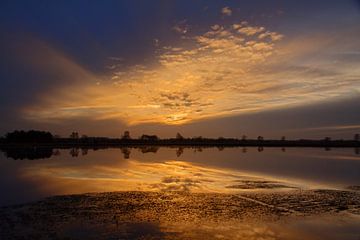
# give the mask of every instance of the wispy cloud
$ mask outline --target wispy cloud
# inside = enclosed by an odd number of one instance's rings
[[[187,23],[186,19],[179,22],[174,26],[173,25],[173,30],[178,33],[180,34],[184,34],[188,33],[190,27],[189,26]]]
[[[332,130],[349,130],[347,129],[356,130],[360,130],[360,125],[337,125],[335,126],[324,126],[320,127],[304,128],[301,130],[306,131],[317,131],[321,130],[325,131]]]
[[[94,119],[117,119],[128,124],[136,124],[153,122],[168,124],[182,124],[198,120],[291,106],[347,95],[360,90],[360,72],[351,65],[338,67],[327,61],[308,59],[316,52],[324,51],[333,45],[325,38],[288,39],[282,34],[271,30],[263,26],[256,26],[244,21],[225,25],[220,23],[209,26],[207,30],[194,34],[189,34],[187,21],[182,21],[173,29],[182,35],[177,43],[164,45],[161,41],[157,41],[156,61],[146,65],[136,65],[126,68],[109,68],[109,76],[96,76],[78,67],[83,76],[90,76],[102,84],[85,81],[78,85],[67,86],[42,96],[42,103],[35,106],[28,106],[24,111],[25,116],[32,119],[50,120],[54,118],[69,118],[83,116]],[[112,81],[100,81],[105,78]],[[116,57],[115,62],[122,61]]]
[[[232,14],[232,9],[231,11],[230,7],[224,7],[221,9],[221,13],[225,16],[231,16]]]

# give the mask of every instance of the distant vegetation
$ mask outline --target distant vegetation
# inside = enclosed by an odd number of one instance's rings
[[[5,142],[10,143],[51,143],[53,140],[53,135],[49,132],[32,130],[28,131],[16,131],[18,130],[5,134]]]
[[[6,134],[4,138],[1,138],[0,145],[10,147],[35,145],[38,146],[63,147],[79,147],[83,146],[98,147],[129,146],[149,146],[153,145],[158,146],[213,146],[217,147],[238,146],[250,146],[269,147],[267,146],[282,147],[288,146],[291,147],[360,147],[360,134],[355,134],[352,140],[333,140],[329,137],[326,137],[320,140],[308,140],[304,139],[296,140],[286,140],[286,136],[283,136],[277,140],[271,139],[266,139],[262,136],[259,136],[255,139],[248,139],[246,135],[242,135],[241,139],[220,137],[215,139],[213,138],[205,138],[200,136],[189,138],[184,137],[179,133],[176,134],[174,138],[162,139],[155,135],[148,135],[144,134],[137,138],[132,138],[129,131],[125,131],[119,138],[93,137],[90,137],[86,135],[81,135],[77,132],[73,132],[67,137],[62,137],[54,135],[49,132],[43,131],[29,130],[31,131],[14,131]]]
[[[148,135],[144,134],[136,139],[131,138],[129,131],[125,131],[120,138],[90,137],[83,135],[79,138],[79,133],[73,132],[66,138],[54,135],[49,132],[32,130],[30,131],[14,131],[5,135],[6,136],[0,139],[0,150],[4,152],[7,157],[17,160],[28,159],[42,159],[52,157],[50,156],[60,154],[59,149],[69,149],[69,154],[73,157],[77,157],[81,155],[86,155],[89,149],[93,150],[111,148],[120,148],[125,159],[129,158],[131,153],[131,149],[137,149],[142,153],[156,153],[161,146],[171,147],[176,149],[176,156],[179,157],[183,152],[186,147],[201,152],[203,148],[217,147],[221,151],[226,147],[243,147],[243,152],[247,151],[247,147],[257,147],[259,153],[264,151],[264,147],[281,147],[282,151],[285,151],[285,147],[323,147],[327,152],[333,147],[353,147],[358,155],[360,151],[360,139],[359,134],[355,134],[353,139],[349,140],[332,140],[328,137],[318,140],[286,140],[284,135],[278,140],[267,140],[260,136],[255,139],[249,139],[244,134],[241,139],[220,137],[216,139],[204,138],[201,136],[189,138],[185,138],[179,133],[175,134],[175,138],[161,139],[155,135]]]

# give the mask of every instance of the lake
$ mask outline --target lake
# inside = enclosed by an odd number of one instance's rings
[[[71,149],[53,149],[49,158],[30,159],[10,158],[11,154],[2,152],[0,156],[0,206],[13,206],[30,203],[33,208],[45,198],[54,196],[86,193],[91,195],[73,195],[83,196],[90,201],[109,201],[109,195],[96,195],[99,193],[120,192],[118,196],[120,202],[129,197],[120,194],[134,192],[134,199],[143,198],[136,195],[144,193],[146,199],[154,199],[153,203],[147,211],[154,211],[151,206],[156,206],[162,214],[151,213],[149,226],[136,220],[121,220],[117,230],[106,230],[102,225],[96,230],[95,235],[105,232],[123,237],[124,228],[133,233],[152,229],[146,236],[174,239],[169,236],[180,239],[192,238],[197,239],[208,239],[203,236],[217,236],[226,239],[236,239],[234,234],[243,238],[250,239],[248,235],[258,228],[259,235],[265,239],[295,239],[303,237],[310,239],[360,239],[359,207],[357,203],[360,187],[360,157],[358,149],[344,148],[327,149],[317,148],[258,148],[252,147],[242,148],[172,148],[147,146],[138,148],[118,148],[93,150]],[[176,217],[184,215],[176,203],[170,210],[158,200],[164,196],[171,198],[172,204],[180,196],[191,205],[182,206],[193,215],[199,215],[192,204],[202,202],[207,206],[219,201],[216,205],[221,210],[208,209],[206,214],[198,219],[197,224],[202,223],[196,228],[191,224],[186,227],[186,222],[173,227],[172,220],[158,220],[167,214],[177,212]],[[87,239],[89,224],[68,230],[68,226],[61,225],[64,236]],[[234,200],[244,210],[236,217],[229,213],[229,207],[220,208],[226,203],[234,207]],[[318,216],[312,216],[310,209],[323,201],[327,203],[320,206]],[[328,200],[337,198],[348,204],[344,208]],[[215,222],[219,213],[227,221],[226,226]],[[54,198],[45,201],[54,201],[58,204],[67,205],[66,200]],[[250,213],[245,225],[239,223],[244,221],[245,213]],[[152,234],[154,218],[158,232]],[[281,212],[284,208],[286,213],[271,212],[275,208]],[[81,209],[85,206],[73,204],[75,208]],[[138,239],[131,234],[124,238]],[[239,196],[238,201],[227,196]],[[302,196],[306,196],[306,200],[299,200]],[[121,217],[128,216],[124,212]],[[136,206],[139,210],[143,205]],[[250,203],[254,205],[243,207]],[[112,239],[112,234],[106,238]],[[262,212],[258,216],[255,212]],[[204,220],[207,224],[204,228]],[[278,200],[275,205],[274,199]]]

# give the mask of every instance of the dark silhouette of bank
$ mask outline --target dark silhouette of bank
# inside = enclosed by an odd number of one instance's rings
[[[73,132],[67,137],[63,137],[55,136],[49,132],[41,131],[32,130],[28,131],[15,131],[8,133],[0,141],[0,148],[19,147],[41,147],[64,148],[94,148],[121,147],[144,146],[183,146],[187,147],[191,146],[216,147],[220,148],[225,147],[249,146],[260,147],[321,147],[325,148],[340,147],[360,147],[360,134],[355,134],[353,139],[347,140],[340,139],[334,140],[328,137],[318,140],[301,139],[297,140],[287,140],[284,135],[279,140],[270,139],[266,139],[262,136],[259,136],[255,139],[249,139],[244,135],[241,139],[220,137],[218,138],[205,138],[201,136],[187,138],[178,133],[172,138],[162,139],[155,135],[150,135],[144,134],[137,138],[132,138],[129,131],[125,131],[119,138],[95,137],[90,137],[86,135],[81,135],[77,132]],[[149,151],[148,147],[145,151]]]
[[[279,147],[283,153],[286,147],[319,147],[323,148],[327,151],[337,147],[351,147],[355,149],[355,153],[359,155],[360,143],[360,138],[359,134],[355,134],[353,140],[332,140],[329,136],[319,140],[308,140],[304,139],[296,140],[286,140],[284,135],[278,140],[268,140],[261,136],[256,139],[249,139],[244,135],[241,139],[220,137],[216,139],[208,138],[204,138],[200,136],[191,138],[185,138],[178,132],[174,138],[162,139],[155,135],[148,135],[144,134],[136,139],[131,138],[129,131],[125,131],[123,135],[119,138],[91,137],[83,134],[80,138],[78,132],[72,132],[68,137],[64,138],[54,135],[49,132],[31,130],[29,131],[15,131],[8,133],[2,138],[0,138],[0,150],[4,152],[6,157],[18,160],[27,159],[32,160],[50,158],[51,156],[60,154],[60,149],[68,149],[68,154],[73,157],[79,157],[87,154],[89,149],[94,150],[112,148],[119,148],[125,159],[130,159],[131,149],[137,149],[142,153],[156,153],[160,147],[166,147],[175,148],[175,152],[177,157],[181,156],[185,148],[200,152],[205,148],[217,147],[220,152],[225,148],[234,147],[243,147],[243,153],[247,152],[246,147],[256,147],[258,152],[265,151],[264,147]]]
[[[16,130],[14,131],[6,134],[4,139],[6,143],[51,143],[53,140],[53,135],[49,132],[32,130],[28,131],[24,131],[22,130],[20,131]]]

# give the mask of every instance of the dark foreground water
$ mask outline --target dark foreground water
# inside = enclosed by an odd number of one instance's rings
[[[146,147],[129,149],[84,150],[78,149],[55,150],[39,159],[30,160],[7,153],[0,153],[0,205],[13,207],[2,207],[0,213],[0,238],[11,239],[23,236],[39,239],[214,239],[360,239],[360,156],[355,149],[282,148],[224,148],[167,148]],[[77,195],[43,199],[51,196],[81,194]]]

